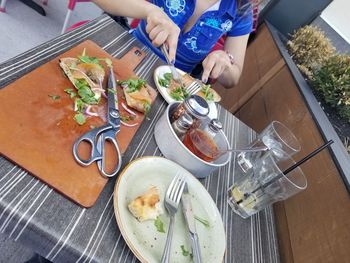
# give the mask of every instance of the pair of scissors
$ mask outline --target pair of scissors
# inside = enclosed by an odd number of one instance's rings
[[[97,128],[91,130],[83,135],[74,143],[73,148],[73,154],[75,159],[79,164],[83,166],[87,166],[94,162],[96,162],[99,170],[102,175],[106,177],[112,177],[117,174],[120,168],[122,163],[122,159],[121,154],[116,138],[117,133],[120,131],[120,116],[118,103],[117,88],[113,70],[114,69],[110,68],[107,91],[108,93],[107,98],[108,102],[107,117],[107,124]],[[117,154],[118,158],[117,162],[112,172],[107,172],[105,167],[106,163],[105,148],[104,150],[105,145],[108,141],[111,142]],[[81,142],[86,142],[91,145],[91,149],[90,158],[86,160],[79,157],[78,148]]]

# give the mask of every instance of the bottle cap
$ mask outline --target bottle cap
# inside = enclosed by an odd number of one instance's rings
[[[186,129],[188,129],[193,125],[193,121],[192,117],[187,114],[185,114],[181,116],[178,120],[178,124],[182,127]]]
[[[187,111],[188,111],[195,117],[201,119],[205,117],[209,114],[209,106],[206,100],[203,98],[197,95],[192,95],[184,101],[184,105]]]
[[[220,131],[221,129],[222,131],[222,126],[221,122],[217,119],[212,119],[209,124],[209,128],[214,132],[216,133]]]

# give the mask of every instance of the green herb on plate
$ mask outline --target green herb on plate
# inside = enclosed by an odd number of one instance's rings
[[[86,121],[86,119],[84,115],[85,114],[79,113],[78,113],[74,116],[74,120],[80,125],[83,125]]]
[[[165,79],[159,78],[158,81],[159,85],[165,88],[168,88],[170,83]]]
[[[159,216],[158,216],[154,222],[155,227],[156,227],[158,232],[165,233],[164,224],[161,220]]]
[[[192,253],[189,252],[191,251],[186,250],[185,246],[183,245],[181,245],[182,255],[185,256],[191,256],[192,258]]]
[[[211,86],[210,84],[208,85],[204,85],[201,90],[204,94],[205,99],[208,101],[213,101],[214,99],[214,94],[211,90],[211,88],[210,90]]]
[[[158,78],[158,83],[163,87],[168,88],[173,77],[171,73],[165,73],[163,76],[163,78]]]
[[[93,129],[97,127],[94,125],[90,125],[90,129]]]
[[[194,218],[201,223],[206,227],[210,227],[209,221],[201,218],[195,215]]]
[[[189,96],[188,92],[183,88],[182,87],[178,87],[176,88],[170,92],[170,96],[177,101],[181,101],[185,99]]]
[[[77,94],[72,90],[74,89],[68,88],[64,90],[69,96],[70,94],[70,98],[74,98]]]
[[[169,81],[170,81],[174,78],[173,77],[172,73],[166,73],[163,75],[164,79],[165,79]]]
[[[56,100],[60,99],[60,96],[56,95],[48,95],[52,100]]]

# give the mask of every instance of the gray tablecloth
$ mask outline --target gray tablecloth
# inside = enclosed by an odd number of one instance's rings
[[[113,189],[115,182],[115,178],[109,181],[94,207],[87,209],[81,207],[71,202],[49,187],[6,159],[0,156],[0,231],[29,247],[41,255],[55,262],[133,262],[137,261],[122,238],[114,217],[113,201]],[[60,36],[36,48],[14,58],[0,65],[0,87],[4,88],[8,84],[72,47],[87,39],[91,39],[115,57],[120,57],[128,51],[132,46],[138,46],[147,53],[146,58],[136,71],[139,76],[146,79],[155,87],[152,77],[154,69],[162,63],[159,59],[112,20],[105,15],[75,30]],[[273,215],[271,207],[248,219],[244,220],[231,211],[226,200],[226,190],[233,182],[235,174],[234,158],[230,163],[202,181],[216,203],[221,213],[225,228],[227,240],[227,247],[225,262],[279,262]],[[144,121],[124,156],[124,165],[130,161],[141,156],[154,155],[161,155],[153,136],[154,125],[166,106],[166,102],[159,95],[147,120]],[[235,147],[244,146],[253,139],[255,133],[231,114],[219,106],[219,118],[223,123],[224,129],[231,143]],[[1,123],[0,127],[7,124]]]

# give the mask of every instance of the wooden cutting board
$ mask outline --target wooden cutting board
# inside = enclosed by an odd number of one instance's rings
[[[100,175],[95,162],[87,167],[80,166],[74,159],[72,152],[72,147],[75,140],[94,126],[99,127],[105,123],[98,117],[90,117],[84,125],[80,127],[74,120],[73,101],[63,90],[67,88],[74,88],[59,66],[59,58],[68,57],[76,57],[81,54],[85,47],[89,56],[112,59],[116,79],[123,80],[136,75],[133,71],[137,65],[141,62],[145,55],[141,50],[134,48],[119,60],[113,58],[96,44],[91,41],[85,41],[65,53],[45,64],[0,90],[0,152],[5,156],[70,199],[85,207],[92,207],[108,180]],[[122,126],[117,138],[121,151],[125,151],[140,125],[133,127]],[[144,117],[143,113],[138,113],[136,121],[141,123]],[[122,90],[118,88],[119,105],[122,99]],[[61,97],[55,101],[48,95],[56,95]],[[126,113],[120,105],[121,114]],[[107,73],[104,82],[106,84],[108,75]],[[106,100],[102,99],[101,103],[106,104]],[[89,151],[89,147],[83,150]],[[107,162],[113,162],[112,158]]]

